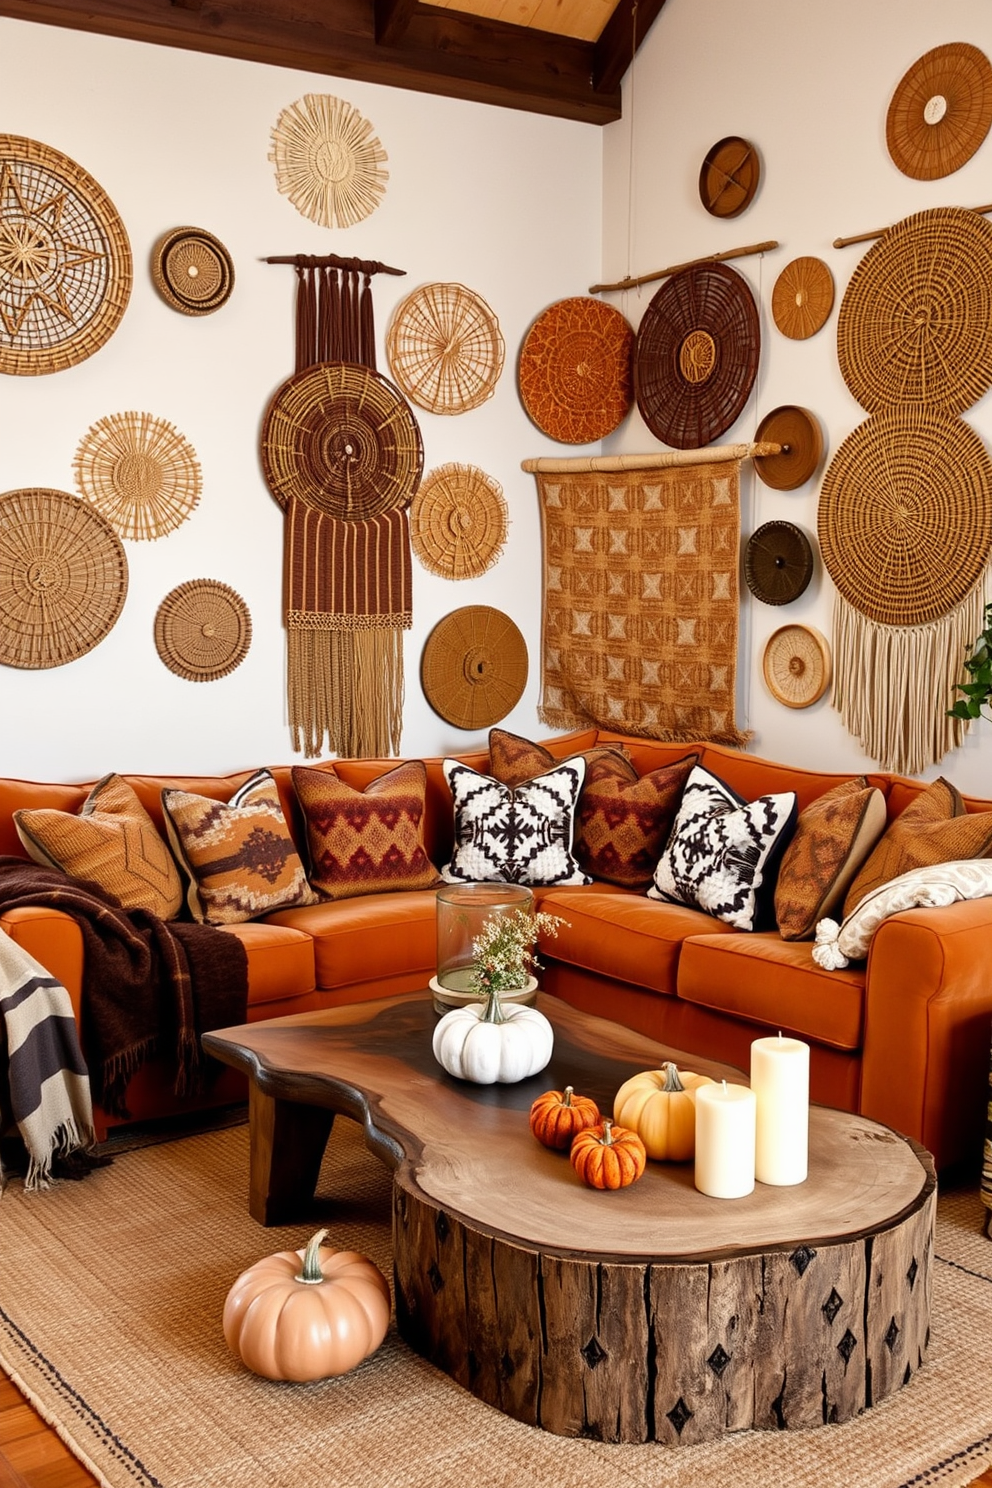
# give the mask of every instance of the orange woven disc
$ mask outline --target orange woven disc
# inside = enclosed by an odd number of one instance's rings
[[[555,303],[534,321],[523,343],[518,366],[519,393],[526,412],[538,428],[561,443],[580,444],[596,441],[616,430],[633,405],[633,330],[621,312],[593,298],[573,297]]]

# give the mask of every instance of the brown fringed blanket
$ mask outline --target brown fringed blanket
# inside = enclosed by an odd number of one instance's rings
[[[83,1023],[82,1040],[87,1056],[93,1095],[109,1114],[127,1116],[124,1094],[130,1078],[143,1063],[159,1054],[175,1053],[177,1064],[176,1094],[193,1094],[203,1086],[205,1060],[199,1038],[206,1030],[245,1022],[247,1004],[247,954],[238,937],[198,923],[164,922],[142,910],[123,911],[115,900],[93,884],[69,879],[62,873],[12,856],[0,856],[0,909],[41,905],[64,911],[78,922],[84,941]]]

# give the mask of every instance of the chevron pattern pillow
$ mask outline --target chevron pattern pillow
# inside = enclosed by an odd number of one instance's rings
[[[511,788],[452,759],[443,761],[443,771],[454,800],[454,848],[451,861],[441,871],[446,882],[507,882],[529,886],[578,885],[592,882],[577,863],[573,850],[575,808],[585,775],[585,761],[576,757],[537,777]]]
[[[697,764],[689,774],[670,838],[655,871],[648,897],[698,908],[744,932],[774,924],[773,902],[776,868],[796,824],[797,800],[795,792],[768,794],[747,803],[718,778]]]

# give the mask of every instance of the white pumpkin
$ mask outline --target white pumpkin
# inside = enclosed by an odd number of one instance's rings
[[[553,1029],[548,1019],[536,1009],[515,1004],[502,1006],[498,994],[491,992],[484,1004],[455,1008],[441,1017],[435,1028],[432,1044],[434,1056],[446,1071],[454,1077],[481,1084],[514,1083],[542,1071],[550,1061],[553,1048]]]

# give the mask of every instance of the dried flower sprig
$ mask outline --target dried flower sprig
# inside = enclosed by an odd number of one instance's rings
[[[518,908],[510,913],[491,916],[484,924],[473,944],[474,958],[471,989],[482,995],[518,990],[526,986],[531,969],[543,969],[533,949],[541,933],[556,938],[560,926],[569,923],[560,917],[543,912],[533,913]]]

